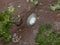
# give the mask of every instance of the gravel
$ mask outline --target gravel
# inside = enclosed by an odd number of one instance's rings
[[[15,32],[13,35],[12,42],[16,43],[20,41],[21,36],[19,37]]]

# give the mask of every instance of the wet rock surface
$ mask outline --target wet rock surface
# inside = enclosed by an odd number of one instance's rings
[[[12,5],[14,5],[16,7],[16,10],[17,10],[16,13],[14,15],[24,15],[24,18],[23,21],[24,23],[21,26],[16,26],[16,25],[14,25],[11,27],[10,32],[11,32],[11,34],[17,33],[18,34],[18,36],[21,36],[21,40],[19,40],[19,42],[15,43],[12,42],[11,43],[7,44],[6,45],[35,45],[35,40],[34,41],[36,34],[38,31],[39,26],[43,25],[43,24],[46,24],[49,23],[55,26],[54,28],[56,27],[56,25],[59,25],[60,23],[58,24],[55,23],[56,21],[58,22],[60,20],[60,18],[59,18],[60,15],[57,14],[60,14],[60,11],[56,11],[54,12],[50,10],[49,6],[54,3],[56,3],[56,0],[39,0],[39,5],[37,6],[37,8],[34,9],[34,6],[31,3],[27,3],[27,1],[26,0],[10,0],[8,1],[8,0],[0,0],[0,3],[1,5],[0,5],[0,14],[3,9],[5,8],[8,7],[8,4],[12,3]],[[36,13],[38,17],[37,18],[36,24],[34,26],[32,26],[31,27],[26,24],[27,17],[30,15],[30,13],[34,12],[34,13]],[[5,45],[2,42],[0,38],[0,45]],[[30,10],[34,9],[34,11],[31,12]],[[17,2],[19,3],[17,4]],[[17,5],[19,5],[17,6]],[[31,6],[29,7],[29,6]],[[30,8],[28,9],[28,8]],[[58,28],[60,27],[60,26]],[[14,3],[15,2],[15,3]],[[28,7],[28,8],[27,8]],[[32,7],[33,7],[33,8]],[[58,15],[58,16],[57,15]],[[58,30],[59,31],[59,30]]]

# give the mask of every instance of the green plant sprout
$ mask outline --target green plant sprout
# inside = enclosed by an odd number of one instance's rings
[[[38,4],[38,0],[30,0],[31,3],[35,5],[37,5]]]
[[[52,25],[50,24],[47,24],[40,26],[38,34],[37,32],[37,37],[36,35],[35,42],[36,40],[37,45],[60,45],[60,32],[59,34],[53,31],[52,29]]]
[[[0,16],[0,36],[4,38],[4,43],[7,43],[11,41],[12,35],[8,32],[10,31],[8,31],[10,27],[12,24],[12,22],[11,17],[15,10],[15,8],[13,7],[11,7],[8,9],[3,10]]]
[[[60,10],[60,0],[58,0],[57,4],[49,6],[51,7],[49,8],[53,11],[58,10]]]

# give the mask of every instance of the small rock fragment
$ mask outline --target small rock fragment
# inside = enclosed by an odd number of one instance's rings
[[[29,2],[29,0],[26,0],[26,2]]]
[[[22,6],[20,5],[16,6],[19,8]]]
[[[21,29],[18,30],[21,31]]]
[[[12,42],[16,43],[19,42],[19,41],[21,37],[22,36],[18,37],[18,36],[15,32],[12,38]]]

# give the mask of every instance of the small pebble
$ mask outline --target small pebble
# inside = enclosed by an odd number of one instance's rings
[[[21,39],[21,35],[19,38]]]
[[[18,30],[21,31],[21,29]]]
[[[27,10],[31,10],[31,7],[29,6],[28,5]]]
[[[14,37],[18,34],[14,33],[13,36]]]
[[[19,8],[22,6],[20,5],[16,6]]]
[[[19,41],[21,37],[22,36],[18,37],[18,36],[15,32],[12,39],[12,42],[16,43],[19,42]]]
[[[41,18],[37,17],[38,20]]]
[[[44,4],[40,2],[40,5],[42,5]]]
[[[29,2],[29,0],[26,0],[26,2]]]
[[[20,17],[20,15],[17,16]]]

